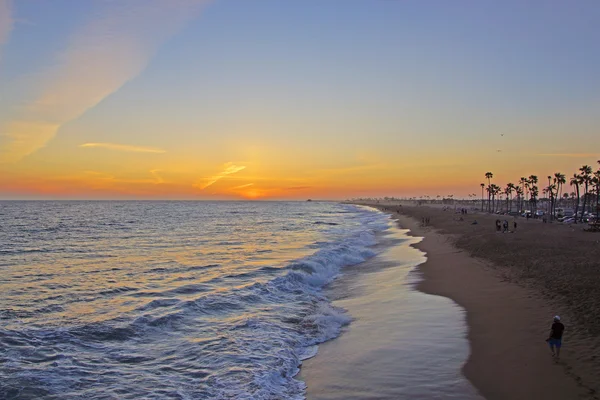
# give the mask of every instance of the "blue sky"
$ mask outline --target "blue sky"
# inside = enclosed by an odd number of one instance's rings
[[[94,158],[76,148],[83,142],[122,143],[160,148],[201,175],[210,175],[209,169],[236,160],[247,161],[259,151],[264,174],[271,168],[289,170],[290,175],[311,167],[344,168],[383,163],[394,176],[414,173],[397,159],[404,159],[414,163],[429,157],[443,160],[432,165],[453,165],[453,172],[506,168],[506,175],[557,167],[567,169],[580,163],[592,163],[600,148],[594,139],[600,125],[600,23],[600,2],[518,1],[271,0],[81,1],[0,0],[10,5],[12,26],[0,51],[0,127],[32,117],[26,114],[31,104],[38,104],[41,88],[59,92],[67,83],[68,72],[92,67],[82,55],[99,45],[109,57],[93,63],[101,72],[91,71],[87,80],[72,79],[74,89],[105,78],[107,90],[90,89],[88,97],[78,104],[61,103],[60,117],[44,109],[44,120],[56,121],[57,128],[45,130],[47,138],[10,154],[0,170],[26,173],[34,181],[36,169],[51,165],[58,169],[113,170],[124,161],[118,157]],[[590,154],[584,157],[532,157],[531,148],[542,154]],[[75,55],[76,65],[64,65],[63,54]],[[146,158],[139,161],[144,168],[154,168]],[[124,48],[111,53],[111,42]],[[498,158],[497,149],[503,149],[503,158]],[[193,165],[195,157],[204,161]]]

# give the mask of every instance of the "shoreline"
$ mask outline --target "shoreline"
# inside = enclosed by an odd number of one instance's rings
[[[342,308],[353,321],[338,337],[321,344],[315,357],[304,361],[298,379],[304,381],[307,386],[305,394],[307,399],[334,400],[388,399],[393,400],[405,398],[440,400],[483,400],[483,398],[460,371],[469,354],[469,346],[466,336],[465,310],[448,298],[424,293],[418,290],[418,266],[426,260],[424,253],[410,244],[422,240],[408,234],[408,230],[399,227],[390,219],[390,228],[380,239],[378,246],[381,251],[374,257],[360,264],[360,268],[347,268],[327,289],[327,297],[331,299],[333,306]],[[448,335],[448,340],[440,341],[444,334]]]
[[[572,358],[577,352],[572,353],[568,333],[563,359],[559,363],[554,362],[544,341],[550,326],[552,315],[564,310],[549,302],[535,290],[509,281],[503,277],[489,260],[474,257],[453,243],[461,236],[455,232],[441,232],[429,226],[422,227],[414,212],[407,212],[407,207],[402,207],[402,214],[395,212],[397,205],[359,203],[389,213],[401,229],[410,229],[409,235],[423,237],[422,242],[411,245],[427,254],[427,261],[418,267],[423,279],[416,288],[425,293],[447,297],[466,310],[470,354],[462,369],[463,374],[487,400],[506,399],[597,399],[596,390],[576,374],[586,367]],[[417,210],[427,212],[427,207]]]

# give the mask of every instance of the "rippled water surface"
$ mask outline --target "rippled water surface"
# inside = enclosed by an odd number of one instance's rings
[[[163,398],[187,399],[206,398],[303,398],[304,384],[294,378],[301,360],[315,354],[315,345],[336,336],[349,318],[340,310],[333,308],[320,289],[338,274],[341,267],[359,263],[375,255],[375,233],[387,228],[386,216],[365,209],[331,203],[278,202],[264,203],[236,202],[0,202],[0,398],[96,399]]]

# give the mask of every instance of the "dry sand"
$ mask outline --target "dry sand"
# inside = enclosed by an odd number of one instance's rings
[[[455,301],[466,309],[471,354],[463,369],[466,376],[488,400],[501,399],[597,399],[600,388],[600,314],[600,295],[599,234],[583,232],[580,228],[519,219],[516,233],[496,233],[494,223],[498,216],[481,214],[461,216],[453,211],[432,207],[403,205],[401,215],[396,212],[397,207],[380,203],[375,205],[381,209],[387,208],[398,219],[400,225],[425,238],[417,247],[427,253],[428,261],[420,267],[424,277],[419,289],[427,293],[442,295]],[[566,326],[563,352],[559,363],[554,362],[544,341],[555,313],[561,315]],[[421,226],[421,217],[430,217],[430,226]],[[478,225],[470,224],[476,218]]]

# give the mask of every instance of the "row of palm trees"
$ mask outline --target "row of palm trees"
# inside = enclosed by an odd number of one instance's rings
[[[575,220],[583,221],[585,211],[590,208],[595,199],[597,221],[600,211],[600,166],[596,172],[590,165],[584,165],[567,181],[575,190],[570,193],[562,193],[567,182],[566,174],[558,172],[548,176],[548,185],[542,188],[542,193],[550,203],[550,218],[553,219],[556,214],[556,209],[562,199],[564,204],[570,198],[575,205]],[[506,211],[512,211],[513,201],[517,201],[517,209],[523,212],[526,201],[533,212],[537,211],[537,207],[539,199],[540,182],[538,176],[521,177],[517,184],[507,183],[505,189],[492,182],[493,172],[486,172],[487,185],[481,182],[481,197],[482,205],[480,209],[484,210],[484,191],[487,192],[487,212],[495,212],[501,208],[500,200],[502,195],[506,195]],[[583,200],[582,211],[579,215],[579,205],[582,198]]]

